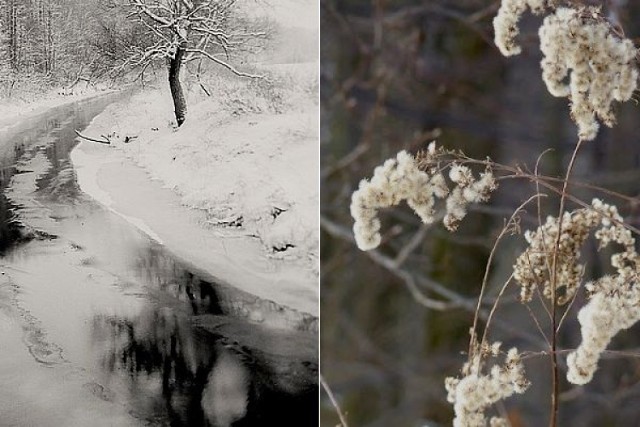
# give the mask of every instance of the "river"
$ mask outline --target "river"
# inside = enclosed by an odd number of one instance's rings
[[[287,320],[299,314],[216,282],[174,255],[114,212],[107,210],[80,191],[69,154],[77,143],[74,129],[83,129],[102,109],[120,95],[109,95],[49,110],[0,131],[0,426],[185,426],[318,425],[318,368],[317,319],[309,318],[291,325]]]

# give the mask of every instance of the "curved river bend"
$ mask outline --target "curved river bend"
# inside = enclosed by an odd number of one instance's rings
[[[119,95],[110,95],[49,110],[0,132],[0,398],[0,424],[11,426],[226,426],[278,425],[309,426],[318,424],[318,394],[317,319],[300,317],[297,313],[218,284],[196,272],[117,215],[100,206],[78,189],[69,153],[77,143],[74,129],[81,129]],[[252,316],[257,306],[269,318],[283,317],[290,328],[272,329]]]

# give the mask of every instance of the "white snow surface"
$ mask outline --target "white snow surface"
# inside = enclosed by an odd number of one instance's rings
[[[218,281],[238,288],[264,299],[316,316],[318,315],[318,288],[317,275],[299,262],[279,260],[266,256],[259,242],[237,230],[218,230],[202,226],[207,214],[203,211],[186,207],[177,193],[163,186],[160,181],[151,179],[145,171],[126,157],[124,152],[113,147],[83,141],[70,155],[77,171],[77,178],[81,189],[90,194],[93,185],[108,195],[108,208],[154,238],[162,242],[169,251],[198,270],[204,271]]]
[[[165,185],[180,194],[184,205],[205,211],[208,216],[202,225],[211,228],[237,228],[261,241],[266,254],[275,258],[304,260],[310,269],[316,268],[318,257],[319,158],[318,151],[318,105],[305,94],[286,93],[288,106],[269,106],[271,93],[246,101],[242,98],[250,95],[250,91],[240,87],[241,95],[222,93],[228,102],[223,105],[217,99],[192,102],[186,123],[177,130],[172,127],[172,107],[170,94],[162,88],[137,94],[127,101],[114,104],[96,118],[84,133],[93,137],[107,135],[115,147]],[[269,67],[292,81],[300,74],[315,70],[313,65],[296,65]],[[106,195],[88,180],[86,191],[107,204]]]
[[[249,14],[270,17],[277,25],[274,39],[266,51],[246,59],[250,71],[268,77],[264,80],[240,78],[219,67],[210,67],[202,82],[183,73],[189,109],[186,122],[179,128],[175,127],[172,102],[165,76],[159,73],[157,83],[123,101],[114,103],[94,119],[83,133],[94,138],[107,137],[111,142],[110,146],[84,141],[71,154],[82,190],[188,261],[230,284],[265,298],[314,315],[318,313],[319,237],[319,65],[318,57],[319,5],[314,0],[283,0],[262,3]]]
[[[116,102],[95,118],[83,134],[96,138],[105,137],[111,141],[111,146],[84,141],[71,153],[81,189],[187,261],[231,285],[273,301],[314,315],[318,313],[319,235],[319,149],[318,62],[295,63],[286,61],[257,67],[257,71],[269,77],[267,81],[239,78],[226,72],[211,76],[205,83],[211,96],[206,96],[195,81],[185,81],[189,105],[187,120],[179,129],[174,126],[173,107],[167,84],[161,79],[155,87],[143,90],[124,101]]]

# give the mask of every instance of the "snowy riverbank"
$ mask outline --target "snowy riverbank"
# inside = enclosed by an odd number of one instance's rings
[[[315,64],[270,67],[276,70],[281,85],[291,88],[281,92],[268,84],[249,82],[227,76],[218,87],[209,86],[212,97],[203,99],[193,94],[187,122],[177,130],[173,125],[171,97],[165,88],[145,90],[125,101],[114,104],[96,118],[84,133],[95,138],[108,137],[113,146],[165,185],[179,193],[185,206],[202,210],[208,215],[201,226],[218,230],[231,228],[258,239],[264,247],[265,253],[274,258],[303,260],[311,268],[316,268],[318,256],[318,214],[319,198],[317,178],[318,174],[318,107],[312,95],[313,83],[303,81],[311,73],[315,74]]]
[[[262,75],[264,79],[241,78],[213,64],[201,78],[185,72],[183,81],[189,106],[186,122],[178,129],[175,125],[172,102],[164,70],[158,70],[156,83],[128,98],[113,104],[95,118],[82,134],[99,139],[109,139],[110,146],[84,141],[71,153],[81,188],[182,258],[216,277],[260,297],[315,315],[318,311],[319,239],[319,86],[317,5],[311,0],[288,0],[286,10],[306,10],[307,20],[300,20],[276,7],[254,12],[274,19],[277,25],[270,48],[254,57],[247,58],[252,73]]]
[[[318,106],[314,88],[317,83],[316,64],[291,64],[269,67],[273,78],[279,81],[278,85],[247,81],[228,76],[209,86],[211,97],[191,93],[191,106],[187,122],[179,130],[173,127],[171,97],[163,88],[145,90],[124,101],[113,103],[82,132],[98,139],[103,135],[111,140],[111,146],[84,141],[71,153],[81,189],[125,218],[180,257],[222,281],[265,299],[314,315],[318,314],[318,150]]]

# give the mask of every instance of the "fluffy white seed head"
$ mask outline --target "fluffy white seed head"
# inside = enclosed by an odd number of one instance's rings
[[[474,356],[463,368],[461,378],[449,377],[445,379],[445,387],[448,393],[447,400],[454,405],[455,417],[453,423],[454,427],[487,426],[487,417],[485,413],[489,407],[499,401],[507,398],[514,394],[524,393],[529,386],[529,382],[526,378],[523,364],[519,352],[514,348],[510,349],[505,358],[503,365],[494,364],[487,374],[482,374],[483,362],[482,357],[488,355],[496,356],[493,352],[494,344],[487,347],[489,352],[476,351]],[[502,418],[492,417],[489,422],[491,426],[503,426],[507,422]]]
[[[613,275],[606,275],[585,286],[591,296],[589,302],[579,311],[578,320],[581,326],[582,341],[576,350],[567,357],[568,368],[567,379],[574,384],[581,385],[590,382],[597,368],[600,356],[617,333],[630,327],[640,320],[640,258],[635,248],[635,239],[630,230],[624,227],[622,217],[614,205],[607,204],[595,198],[590,207],[567,212],[563,216],[558,251],[556,257],[556,295],[553,294],[551,267],[558,237],[558,218],[551,217],[535,231],[524,233],[529,245],[525,252],[519,256],[514,267],[514,277],[521,287],[521,299],[525,302],[531,301],[534,292],[539,286],[546,299],[556,298],[557,304],[564,304],[570,301],[580,287],[584,268],[579,262],[581,247],[593,231],[601,249],[613,243],[623,249],[611,256],[611,264],[615,271]]]
[[[556,302],[560,305],[566,304],[572,299],[581,282],[584,268],[579,262],[581,248],[592,230],[601,223],[603,215],[594,207],[593,209],[578,209],[572,212],[565,212],[562,219],[562,232],[556,257]],[[549,268],[553,263],[553,259],[559,232],[558,219],[554,217],[548,217],[545,223],[541,225],[534,231],[525,232],[525,238],[529,246],[516,260],[514,267],[514,278],[521,288],[521,301],[530,302],[537,287],[548,300],[554,299],[552,282],[553,276]]]
[[[630,40],[621,38],[615,34],[610,24],[599,14],[599,10],[594,8],[559,8],[552,14],[546,17],[539,31],[541,50],[544,56],[541,62],[543,80],[551,94],[558,97],[571,97],[571,116],[578,127],[578,135],[583,140],[593,140],[597,134],[599,127],[599,121],[610,127],[616,123],[612,105],[613,101],[628,101],[636,87],[638,74],[635,61],[636,49]]]
[[[380,229],[381,225],[378,216],[378,210],[396,205],[405,200],[426,225],[436,221],[435,199],[446,199],[443,223],[448,230],[454,231],[465,216],[469,203],[485,202],[497,186],[493,173],[488,169],[476,179],[469,168],[463,165],[451,164],[449,176],[454,185],[451,190],[438,164],[438,155],[443,153],[432,143],[419,161],[406,151],[402,151],[394,158],[385,161],[383,165],[376,167],[371,181],[361,180],[358,190],[353,193],[350,211],[355,221],[353,229],[357,245],[362,250],[370,250],[376,248],[381,242]],[[420,164],[425,164],[427,171],[421,169]]]
[[[601,14],[599,8],[591,7],[570,8],[562,7],[553,10],[555,2],[544,0],[503,0],[494,21],[495,42],[502,54],[508,56],[519,54],[522,50],[515,40],[519,32],[518,23],[521,17],[528,9],[537,14],[550,11],[539,30],[540,46],[543,56],[541,63],[543,80],[552,96],[570,98],[572,120],[577,124],[579,137],[584,141],[596,138],[601,122],[610,128],[616,123],[612,105],[614,101],[624,102],[630,99],[637,86],[638,72],[635,60],[637,51],[631,40],[623,38]]]
[[[570,383],[581,385],[590,382],[597,369],[601,354],[606,349],[612,338],[621,331],[629,328],[640,320],[640,258],[635,248],[635,240],[630,231],[623,226],[621,217],[614,206],[608,205],[596,200],[591,205],[602,214],[601,226],[594,235],[602,248],[612,243],[622,246],[623,250],[611,256],[611,264],[615,269],[615,274],[607,275],[585,286],[591,295],[589,302],[579,311],[578,318],[581,328],[582,341],[578,348],[567,357],[568,370],[567,378]]]
[[[468,167],[455,164],[451,166],[449,176],[452,182],[453,182],[464,188],[471,184],[474,180],[471,170]]]
[[[521,53],[521,47],[517,44],[516,39],[519,33],[518,23],[522,15],[529,9],[536,14],[542,14],[549,3],[545,0],[502,0],[501,5],[496,16],[493,21],[495,36],[494,42],[504,56],[512,56]]]

